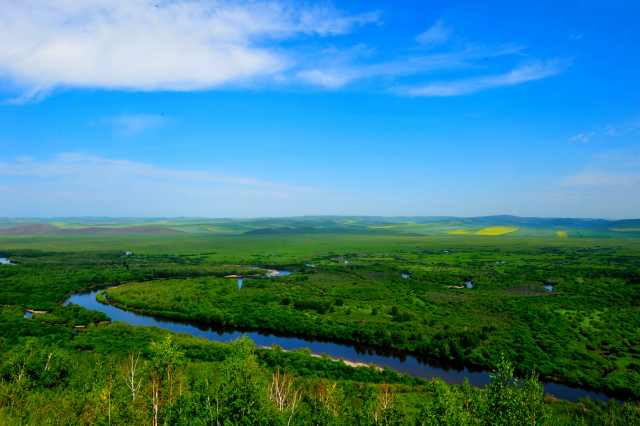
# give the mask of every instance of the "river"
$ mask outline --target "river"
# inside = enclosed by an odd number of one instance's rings
[[[73,294],[63,304],[72,303],[103,312],[116,321],[125,322],[135,326],[155,326],[178,332],[185,332],[211,340],[224,342],[233,340],[245,334],[259,347],[269,347],[273,344],[279,345],[286,350],[309,348],[313,354],[325,353],[335,360],[341,358],[345,360],[367,364],[372,363],[381,367],[385,365],[400,373],[428,379],[439,378],[450,384],[462,384],[466,376],[472,386],[483,388],[490,380],[489,373],[480,367],[444,360],[427,358],[397,350],[355,343],[307,337],[283,333],[275,333],[250,329],[240,329],[228,327],[218,327],[205,323],[193,321],[185,321],[127,311],[111,305],[104,305],[96,301],[96,295],[102,288]],[[597,399],[609,401],[607,395],[554,383],[546,383],[545,391],[559,398],[575,402],[581,397],[589,396],[592,400]],[[292,274],[288,271],[279,271],[269,277]]]

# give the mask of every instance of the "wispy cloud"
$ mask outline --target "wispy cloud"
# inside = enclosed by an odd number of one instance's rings
[[[397,93],[409,96],[440,97],[457,96],[464,95],[492,88],[515,85],[556,75],[570,65],[571,61],[567,60],[553,60],[546,62],[535,60],[527,64],[522,65],[506,73],[497,75],[476,77],[445,82],[436,82],[420,86],[408,87],[403,87],[396,89]]]
[[[65,0],[7,0],[0,3],[0,76],[12,82],[20,94],[16,101],[20,102],[41,98],[57,87],[75,87],[149,91],[167,90],[172,91],[199,90],[275,74],[289,68],[291,60],[285,52],[268,46],[271,42],[301,35],[332,36],[349,33],[355,28],[379,19],[378,11],[353,16],[325,2],[305,7],[292,2],[211,0],[196,1],[180,0],[170,2],[154,0],[100,0],[72,2]]]
[[[313,85],[321,86],[332,89],[337,89],[355,80],[363,77],[363,73],[356,70],[343,69],[327,70],[316,69],[314,70],[307,70],[299,72],[297,76],[300,80]]]
[[[616,131],[613,125],[609,124],[610,125],[606,125],[605,130],[601,133],[592,132],[583,134],[583,133],[578,134],[573,136],[569,138],[569,142],[581,141],[586,144],[593,136],[621,136],[621,134]],[[629,131],[633,129],[628,129]]]
[[[604,186],[611,187],[625,187],[634,186],[640,184],[640,174],[619,174],[599,172],[583,172],[569,177],[562,181],[560,185],[567,186],[577,186],[581,187],[586,186],[596,186],[600,187]]]
[[[123,136],[131,136],[147,130],[156,129],[163,127],[170,121],[170,118],[161,113],[162,114],[155,114],[133,113],[126,112],[116,117],[105,117],[101,122],[114,127],[117,133]]]
[[[572,136],[569,140],[571,141],[575,141],[582,140],[582,142],[586,143],[590,140],[588,139],[596,133],[592,132],[591,133],[585,134],[580,134]]]
[[[425,47],[430,48],[443,43],[449,39],[453,32],[453,28],[446,26],[443,20],[438,20],[433,26],[423,33],[416,37],[416,41]]]
[[[127,160],[111,159],[78,153],[62,153],[54,156],[52,160],[43,162],[33,161],[0,162],[0,176],[19,177],[67,178],[78,184],[86,184],[90,182],[102,186],[110,180],[114,183],[118,181],[129,181],[133,179],[170,179],[176,181],[190,181],[205,184],[223,184],[285,189],[293,191],[307,191],[311,188],[297,187],[281,184],[256,180],[249,178],[220,174],[208,171],[191,171],[162,168],[146,163],[133,162]]]
[[[294,204],[302,198],[306,201],[326,192],[320,189],[267,181],[244,176],[230,175],[204,170],[182,170],[156,166],[152,164],[74,153],[61,153],[46,161],[31,160],[27,162],[16,160],[0,161],[0,191],[3,201],[0,206],[0,215],[17,215],[40,211],[44,214],[81,215],[94,214],[124,215],[149,214],[152,210],[162,215],[206,214],[216,216],[241,211],[238,206],[244,206],[249,216],[258,203],[276,204],[276,200]]]
[[[606,127],[606,131],[602,134],[605,136],[619,136],[620,134],[616,132],[613,126],[611,125],[607,125]]]
[[[497,57],[517,54],[525,47],[512,43],[495,46],[466,44],[463,49],[458,49],[443,53],[402,57],[387,62],[371,62],[370,59],[375,55],[375,51],[364,46],[359,45],[347,50],[326,50],[316,62],[317,68],[301,71],[297,73],[298,80],[314,85],[322,86],[329,89],[336,89],[364,79],[382,78],[391,81],[405,77],[427,75],[434,72],[458,71],[473,68],[473,63],[487,56]]]
[[[137,91],[188,91],[266,85],[304,84],[334,90],[365,81],[376,81],[373,87],[399,94],[413,96],[459,96],[494,87],[514,85],[555,75],[571,63],[567,60],[532,61],[509,71],[489,71],[494,66],[480,59],[520,53],[525,47],[515,43],[491,46],[475,44],[453,34],[453,27],[440,20],[414,39],[423,47],[417,50],[410,39],[406,42],[412,47],[378,59],[375,49],[364,46],[362,42],[346,48],[326,48],[331,37],[352,33],[362,26],[381,22],[381,13],[377,10],[354,15],[323,1],[297,2],[290,0],[170,0],[96,0],[75,2],[66,0],[8,0],[0,2],[0,76],[16,94],[15,103],[37,101],[60,89],[79,88]],[[149,119],[125,117],[132,132],[141,131],[149,124]],[[442,47],[438,54],[425,54],[425,50],[437,46]]]

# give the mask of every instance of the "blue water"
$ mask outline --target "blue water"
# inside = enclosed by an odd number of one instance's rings
[[[10,262],[7,258],[0,258],[0,264],[6,264],[15,265],[15,264]]]
[[[287,350],[310,348],[313,354],[325,353],[335,360],[342,358],[349,361],[367,364],[372,363],[381,367],[386,365],[391,369],[403,374],[427,379],[440,378],[449,384],[462,384],[466,376],[472,386],[483,388],[490,380],[489,373],[480,367],[444,360],[423,357],[392,349],[348,342],[337,341],[250,329],[240,329],[212,326],[208,323],[176,320],[158,316],[142,314],[124,310],[111,305],[104,305],[97,302],[95,296],[102,288],[73,294],[63,304],[73,303],[94,310],[102,311],[114,321],[120,321],[136,326],[157,326],[177,332],[183,332],[215,341],[226,342],[237,339],[245,334],[259,347],[269,347],[274,344],[278,345]],[[599,399],[605,401],[610,400],[606,395],[554,383],[547,383],[544,391],[557,397],[575,402],[581,397],[589,396],[592,400]],[[279,271],[279,274],[269,277],[291,275],[291,271]]]
[[[550,291],[553,291],[553,286],[549,284],[550,285],[543,285],[544,288]]]
[[[33,313],[29,312],[25,312],[24,316],[27,318],[32,318]]]
[[[290,275],[293,273],[290,271],[283,270],[281,271],[277,271],[277,274],[267,275],[259,277],[255,277],[258,278],[269,278],[273,277]],[[250,279],[248,278],[236,278],[238,285],[240,289],[242,288],[242,284],[245,279]],[[256,269],[258,267],[251,267],[252,269]]]
[[[403,273],[402,274],[402,278],[409,278],[410,276],[409,274]]]
[[[473,286],[471,282],[465,282],[467,288],[471,289],[472,287],[473,289]]]

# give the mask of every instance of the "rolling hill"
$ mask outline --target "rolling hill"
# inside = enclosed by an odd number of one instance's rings
[[[454,217],[389,217],[367,216],[311,216],[286,218],[222,219],[192,218],[48,218],[0,218],[0,235],[95,235],[178,234],[231,235],[235,234],[262,235],[340,234],[360,234],[422,236],[443,236],[476,235],[511,237],[604,238],[620,237],[629,238],[640,238],[640,219],[631,219],[610,221],[602,219],[576,218],[544,218],[499,215],[466,218]]]

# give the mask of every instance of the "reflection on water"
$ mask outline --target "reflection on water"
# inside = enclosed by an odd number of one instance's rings
[[[473,286],[471,282],[467,281],[468,282],[465,282],[467,288],[471,289],[472,287],[473,289]]]
[[[10,262],[7,258],[0,258],[0,264],[6,264],[15,265],[15,264]]]
[[[286,350],[290,350],[309,347],[313,354],[325,353],[334,359],[342,358],[349,361],[382,366],[386,365],[391,369],[403,374],[427,379],[440,378],[449,384],[462,384],[466,376],[472,386],[483,388],[490,380],[489,374],[482,366],[463,364],[455,361],[429,358],[389,348],[330,339],[305,337],[285,332],[274,332],[245,328],[222,327],[202,322],[187,321],[137,313],[98,303],[94,297],[102,289],[95,289],[77,293],[69,297],[63,304],[73,303],[89,309],[94,309],[105,313],[114,321],[125,322],[135,326],[157,326],[177,332],[183,332],[221,342],[234,340],[245,334],[259,347],[269,347],[274,343]],[[557,397],[577,402],[578,398],[588,396],[592,399],[609,400],[605,395],[553,383],[545,384],[545,391]],[[291,271],[279,271],[278,276],[290,275]]]
[[[409,274],[403,273],[402,274],[402,278],[409,278],[410,276]]]

